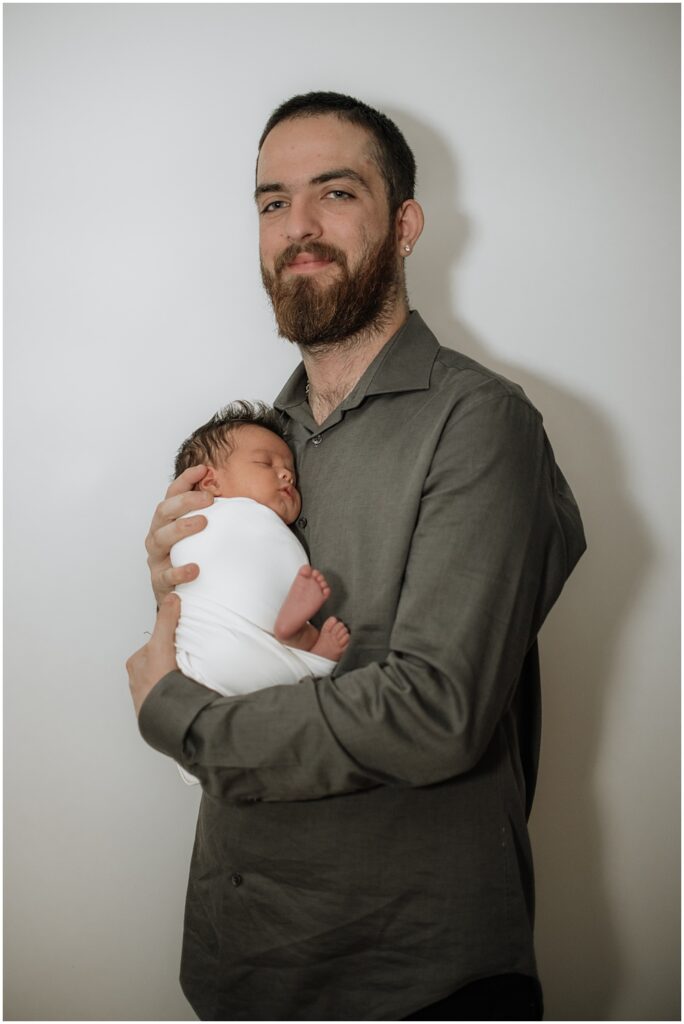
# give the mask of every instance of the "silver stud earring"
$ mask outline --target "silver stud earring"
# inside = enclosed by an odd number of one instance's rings
[[[404,249],[406,253],[410,253],[411,250],[409,245],[405,245],[404,248]]]

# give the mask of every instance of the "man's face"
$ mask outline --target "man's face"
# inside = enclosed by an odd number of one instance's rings
[[[215,485],[213,492],[216,496],[229,498],[236,497],[250,498],[268,507],[278,515],[289,525],[297,518],[301,509],[301,498],[295,486],[294,460],[288,445],[277,435],[265,428],[254,425],[244,425],[234,429],[231,439],[233,450],[222,463],[213,469],[212,480]]]
[[[258,159],[256,196],[260,227],[260,256],[263,283],[272,301],[280,335],[305,346],[341,341],[369,327],[381,327],[391,314],[401,277],[395,226],[390,220],[385,183],[372,156],[372,137],[363,129],[331,115],[284,120],[271,131],[264,142]]]

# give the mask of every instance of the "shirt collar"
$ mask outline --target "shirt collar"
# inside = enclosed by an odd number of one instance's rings
[[[429,388],[431,371],[439,348],[438,342],[417,311],[411,311],[407,320],[376,356],[345,400],[331,415],[324,426],[329,426],[339,421],[343,412],[356,407],[368,396]],[[286,383],[274,402],[276,408],[291,415],[296,406],[307,405],[306,386],[307,380],[304,366],[301,362]]]

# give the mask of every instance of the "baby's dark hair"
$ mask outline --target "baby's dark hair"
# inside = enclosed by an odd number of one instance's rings
[[[195,465],[206,464],[214,466],[232,453],[234,446],[231,439],[233,432],[243,426],[253,425],[268,429],[287,442],[283,426],[279,414],[265,403],[240,400],[232,403],[215,413],[209,421],[198,428],[183,442],[176,456],[174,470],[174,478],[178,477],[184,470]]]

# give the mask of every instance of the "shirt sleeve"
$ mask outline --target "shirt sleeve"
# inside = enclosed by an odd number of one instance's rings
[[[142,707],[139,722],[143,738],[197,776],[208,793],[225,800],[305,800],[381,785],[429,785],[471,770],[481,758],[512,699],[527,651],[585,546],[581,522],[572,494],[556,465],[538,413],[522,398],[509,394],[486,398],[464,411],[455,409],[442,432],[425,483],[387,656],[340,676],[269,688],[241,697],[222,698],[174,671],[151,691]]]

